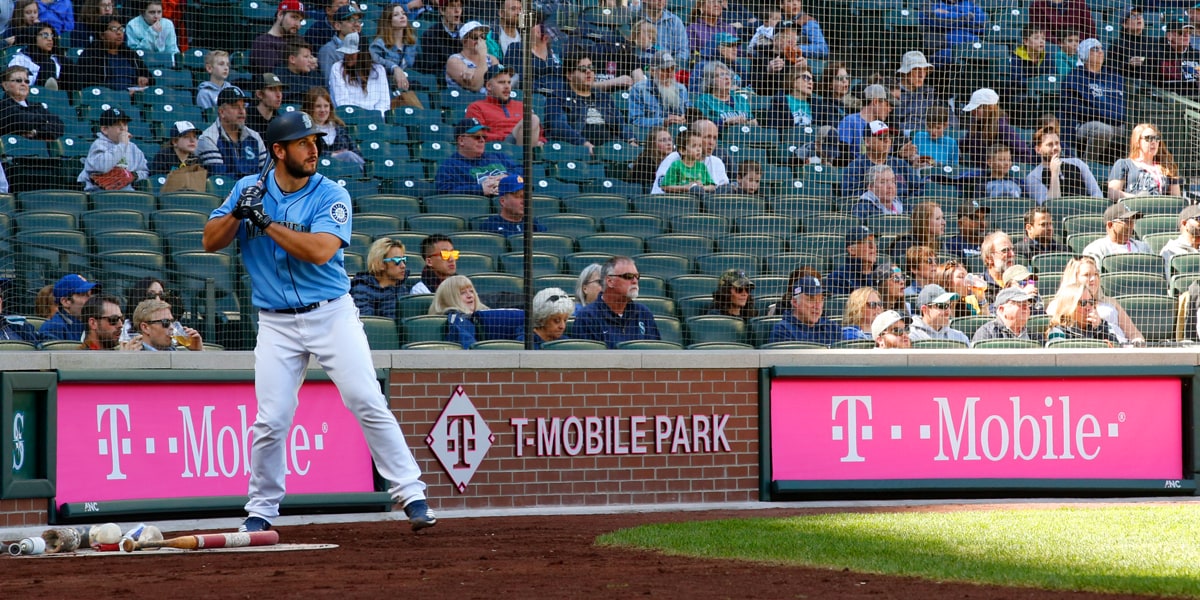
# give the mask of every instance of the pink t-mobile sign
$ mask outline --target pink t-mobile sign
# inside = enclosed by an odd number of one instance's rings
[[[247,493],[256,406],[253,382],[206,383],[178,382],[134,383],[63,382],[58,385],[57,462],[57,504],[63,503],[192,497],[239,496]],[[289,493],[356,493],[374,491],[372,460],[359,426],[352,413],[344,407],[336,387],[330,382],[308,382],[301,388],[296,416],[286,435],[285,466]]]
[[[772,479],[805,481],[997,478],[1036,479],[1153,479],[1176,480],[1182,476],[1181,381],[1170,378],[1042,379],[811,379],[780,378],[771,383]]]

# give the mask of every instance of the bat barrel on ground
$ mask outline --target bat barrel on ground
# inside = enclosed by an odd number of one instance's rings
[[[154,548],[174,548],[191,550],[275,545],[279,542],[278,531],[262,531],[260,532],[246,532],[215,534],[206,534],[183,536],[162,540],[152,540],[140,541],[129,539],[122,541],[122,550],[126,552]]]

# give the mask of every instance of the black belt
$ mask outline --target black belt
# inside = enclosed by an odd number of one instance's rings
[[[338,299],[339,298],[334,298],[299,307],[293,308],[271,309],[261,309],[267,312],[277,314],[293,315],[300,314],[304,314],[312,311],[320,307],[330,303]]]

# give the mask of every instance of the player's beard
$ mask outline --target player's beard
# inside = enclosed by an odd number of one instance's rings
[[[285,159],[283,165],[289,176],[296,179],[301,179],[310,177],[317,172],[316,162],[310,167],[304,162],[295,160],[289,157]]]

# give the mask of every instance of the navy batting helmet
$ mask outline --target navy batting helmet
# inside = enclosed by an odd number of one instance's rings
[[[312,135],[318,135],[323,133],[315,128],[312,119],[308,114],[301,111],[294,111],[281,114],[272,120],[267,127],[264,137],[265,146],[269,149],[275,144],[300,139]]]

